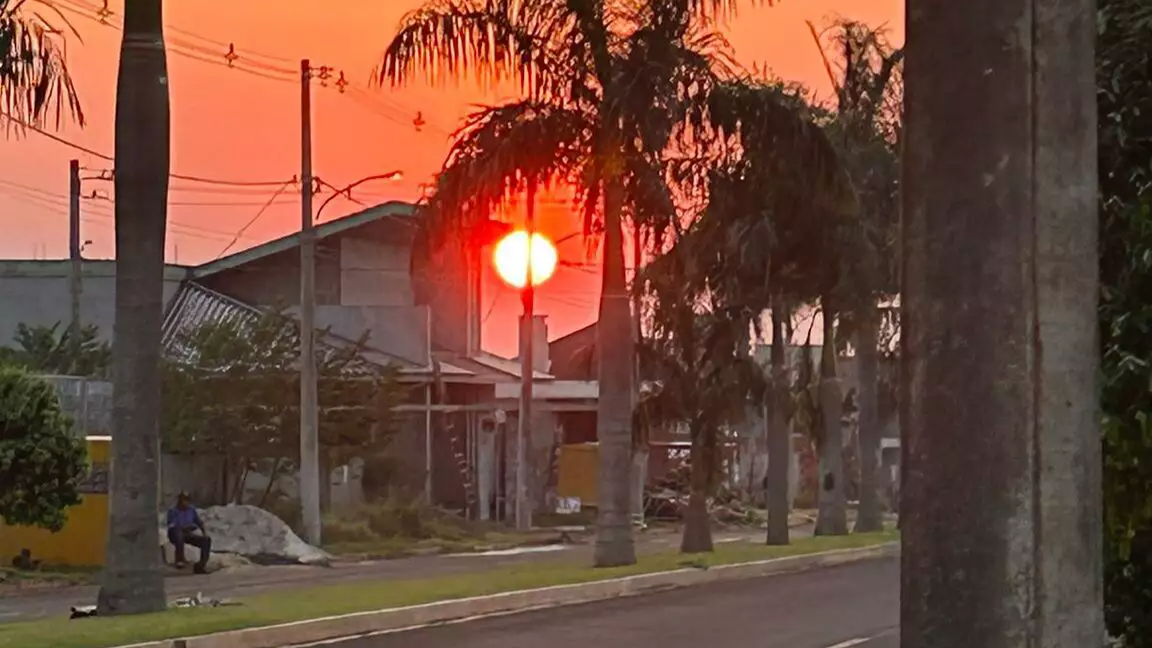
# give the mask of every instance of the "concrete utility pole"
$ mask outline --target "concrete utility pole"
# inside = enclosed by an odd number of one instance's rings
[[[516,486],[515,522],[517,530],[528,530],[532,525],[527,503],[527,448],[530,443],[534,374],[534,313],[535,291],[532,263],[533,255],[533,239],[535,235],[535,218],[536,186],[535,181],[530,181],[527,190],[527,200],[525,229],[527,234],[526,267],[525,283],[521,292],[523,313],[520,324],[520,355],[521,387],[519,402],[516,451],[517,455],[515,480]]]
[[[1083,648],[1103,645],[1101,459],[1098,406],[1096,89],[1094,69],[1095,3],[1091,0],[908,0],[903,232],[902,416],[907,458],[902,529],[902,648]]]
[[[300,241],[301,260],[300,289],[300,448],[299,485],[305,541],[317,547],[321,542],[320,482],[318,426],[317,380],[315,358],[315,233],[313,225],[311,139],[311,95],[310,91],[311,69],[309,60],[305,59],[301,61],[301,177],[302,221]]]
[[[80,225],[80,203],[81,185],[79,160],[74,159],[69,162],[69,241],[71,314],[69,344],[72,361],[74,362],[79,358],[81,321],[82,265],[82,249]]]

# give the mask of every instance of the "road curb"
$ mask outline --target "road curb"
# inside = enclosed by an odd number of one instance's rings
[[[121,646],[116,648],[279,648],[450,622],[469,618],[585,603],[716,582],[785,574],[899,555],[899,542],[893,542],[864,548],[840,550],[705,568],[690,568],[584,583],[510,592],[499,594],[307,620],[287,624],[230,631],[215,634]]]

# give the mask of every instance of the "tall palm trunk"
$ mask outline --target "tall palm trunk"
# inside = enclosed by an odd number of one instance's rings
[[[164,583],[160,568],[158,516],[160,379],[159,366],[163,301],[162,286],[170,149],[170,109],[162,17],[162,0],[126,0],[117,92],[115,148],[115,192],[116,280],[113,364],[114,393],[111,492],[107,555],[97,604],[101,615],[151,612],[166,609]]]
[[[707,508],[707,501],[711,494],[711,486],[714,482],[716,462],[715,449],[716,449],[715,430],[704,429],[699,423],[693,421],[691,433],[690,474],[690,492],[681,545],[681,553],[705,553],[713,551],[710,517]]]
[[[842,406],[840,385],[836,370],[835,312],[825,306],[823,314],[823,329],[824,335],[821,353],[821,373],[819,389],[821,418],[823,427],[820,444],[818,513],[815,531],[816,535],[844,535],[848,533],[844,484],[843,455]]]
[[[770,545],[789,545],[789,471],[792,453],[788,411],[790,400],[790,388],[786,353],[788,340],[784,322],[789,315],[781,298],[776,298],[771,309],[772,340],[770,350],[771,386],[769,413],[766,417],[768,452],[767,487],[767,501],[768,517],[766,542]]]
[[[647,426],[634,426],[632,479],[631,496],[631,511],[633,516],[643,523],[644,516],[644,498],[650,452],[650,443]],[[643,340],[642,327],[642,306],[640,293],[636,288],[634,279],[632,302],[632,320],[633,348],[638,349]],[[643,261],[642,238],[642,229],[639,224],[634,224],[633,233],[633,278],[638,276]],[[632,355],[633,366],[632,409],[634,413],[639,403],[639,390],[641,382],[638,352],[634,351]]]
[[[605,185],[605,227],[603,271],[599,321],[597,328],[597,351],[599,355],[599,388],[597,429],[599,445],[599,455],[597,501],[598,512],[594,564],[603,567],[635,564],[636,557],[631,520],[632,424],[632,383],[633,379],[631,313],[625,273],[622,224],[623,184],[618,175],[611,174]]]
[[[857,337],[858,409],[858,443],[860,462],[860,493],[858,513],[854,531],[859,533],[880,531],[883,527],[880,497],[880,433],[877,390],[878,382],[877,357],[877,313],[874,305],[870,304],[863,310]]]

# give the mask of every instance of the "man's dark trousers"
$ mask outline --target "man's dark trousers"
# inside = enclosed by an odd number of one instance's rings
[[[191,545],[199,550],[199,559],[196,565],[197,569],[203,570],[207,565],[211,550],[211,539],[204,535],[198,534],[193,531],[171,528],[168,532],[168,537],[175,550],[175,562],[180,563],[186,562],[184,548],[185,544]]]

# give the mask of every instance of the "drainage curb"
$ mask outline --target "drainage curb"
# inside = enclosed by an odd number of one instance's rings
[[[285,624],[122,646],[115,648],[279,648],[419,627],[483,616],[586,603],[709,583],[785,574],[899,555],[899,542],[893,542],[864,548],[840,550],[760,561],[700,568],[691,568],[576,584],[509,592],[499,594],[306,620]]]

